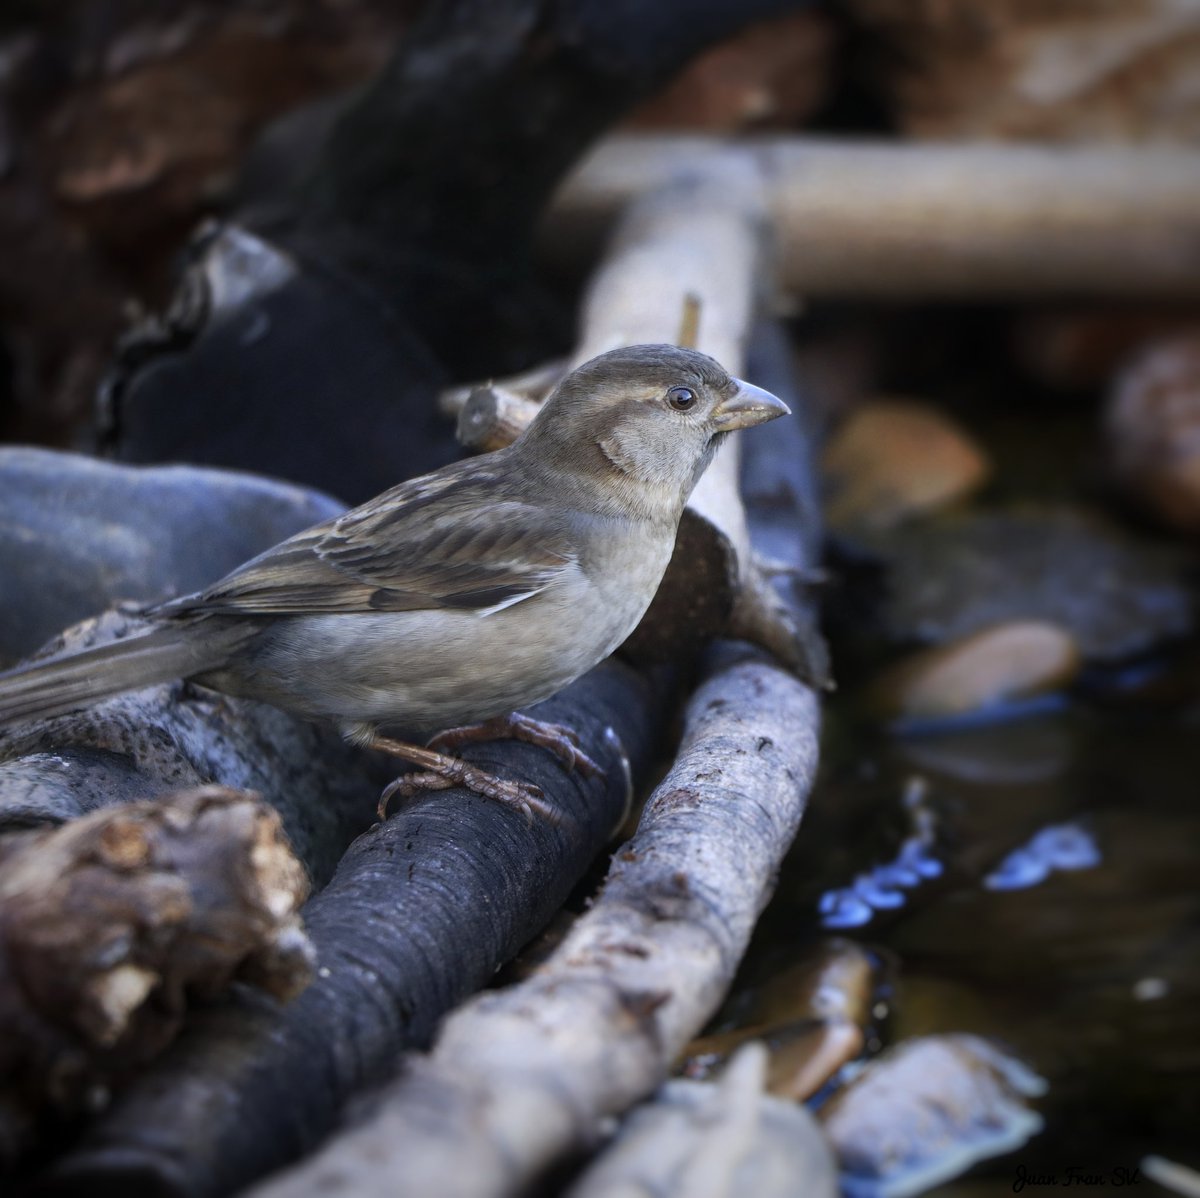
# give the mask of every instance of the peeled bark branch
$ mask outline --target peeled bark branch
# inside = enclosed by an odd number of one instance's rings
[[[568,179],[544,223],[547,250],[562,258],[586,254],[629,201],[687,172],[702,170],[757,170],[763,181],[765,206],[775,226],[780,284],[801,297],[836,296],[898,298],[1070,295],[1194,299],[1200,294],[1200,162],[1195,154],[1166,147],[1048,147],[984,144],[845,143],[778,137],[740,143],[736,149],[708,137],[624,136],[605,141]]]

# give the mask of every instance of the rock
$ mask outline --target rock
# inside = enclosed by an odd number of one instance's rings
[[[716,1083],[671,1080],[649,1101],[634,1109],[625,1119],[616,1140],[589,1166],[566,1192],[568,1198],[612,1198],[616,1195],[703,1195],[707,1198],[736,1198],[752,1194],[759,1198],[788,1198],[802,1192],[808,1198],[837,1198],[837,1184],[832,1156],[813,1116],[802,1106],[762,1094],[766,1055],[758,1044],[741,1049]]]
[[[872,1009],[881,980],[879,959],[857,942],[840,936],[828,936],[815,941],[798,960],[773,973],[754,993],[751,1014],[767,1026],[789,1022],[846,1020],[865,1029],[872,1021]]]
[[[755,1041],[761,1042],[769,1055],[766,1088],[771,1095],[801,1103],[819,1091],[841,1068],[861,1055],[865,1047],[864,1031],[845,1018],[826,1021],[802,1021],[770,1028],[748,1027],[709,1036],[693,1042],[682,1068],[689,1079],[706,1080],[716,1075],[742,1046]]]
[[[862,1054],[875,1018],[873,1010],[881,972],[878,959],[857,943],[840,937],[829,937],[815,943],[801,959],[775,972],[736,1004],[742,1026],[698,1038],[689,1045],[682,1070],[688,1078],[707,1079],[724,1066],[739,1048],[753,1039],[761,1039],[769,1055],[766,1086],[771,1094],[801,1102],[819,1090],[842,1066]]]
[[[1029,1069],[976,1035],[948,1034],[905,1041],[877,1058],[821,1108],[817,1115],[841,1162],[843,1194],[891,1198],[917,1194],[964,1172],[977,1161],[1016,1149],[1042,1128],[1042,1118],[1028,1107],[1024,1099],[1044,1093],[1046,1083]]]
[[[317,492],[246,474],[181,466],[146,468],[114,465],[80,455],[23,447],[0,447],[0,575],[0,660],[14,661],[31,653],[59,631],[122,600],[148,602],[196,590],[293,533],[343,510],[339,503]]]
[[[996,707],[1008,701],[1058,689],[1072,682],[1083,660],[1072,634],[1054,623],[1029,620],[999,624],[912,655],[886,671],[870,689],[871,705],[884,716],[907,718],[949,717]]]
[[[991,468],[981,449],[951,419],[927,404],[904,401],[874,401],[855,410],[833,436],[823,456],[822,468],[830,494],[826,515],[834,530],[847,531],[859,528],[886,529],[916,515],[941,509],[976,491],[988,477]]]
[[[1109,454],[1115,474],[1130,494],[1158,517],[1177,528],[1191,532],[1200,531],[1200,332],[1156,343],[1139,356],[1118,376],[1107,408],[1105,423]]]
[[[1174,545],[1134,538],[1093,512],[1068,505],[1047,505],[940,518],[904,526],[874,540],[870,546],[887,567],[888,577],[879,615],[883,636],[898,644],[933,643],[964,637],[996,624],[1028,620],[1053,623],[1070,632],[1086,660],[1111,661],[1141,653],[1166,640],[1185,636],[1193,626],[1193,600],[1184,580],[1190,556]]]

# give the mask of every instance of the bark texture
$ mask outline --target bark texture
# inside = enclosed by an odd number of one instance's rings
[[[288,848],[277,814],[249,793],[209,786],[96,812],[59,829],[13,833],[0,839],[0,1117],[0,1159],[17,1157],[40,1120],[71,1115],[156,1055],[178,1034],[190,1003],[218,995],[239,977],[283,1002],[295,996],[311,979],[312,951],[296,914],[309,889],[305,871]]]

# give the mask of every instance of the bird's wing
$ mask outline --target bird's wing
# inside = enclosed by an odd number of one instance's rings
[[[458,608],[492,612],[537,594],[578,559],[559,512],[504,495],[499,473],[454,468],[399,485],[359,508],[295,536],[238,569],[202,593],[163,606],[162,614],[306,614]]]

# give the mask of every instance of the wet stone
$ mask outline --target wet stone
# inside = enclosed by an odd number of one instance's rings
[[[827,518],[834,530],[887,529],[917,515],[938,511],[975,492],[988,478],[991,466],[983,452],[960,427],[933,406],[917,402],[892,400],[871,402],[855,410],[833,436],[822,457],[822,469],[828,493]]]
[[[1162,642],[1188,634],[1194,623],[1193,603],[1185,578],[1190,558],[1176,545],[1132,537],[1112,522],[1082,508],[1060,505],[952,516],[906,525],[871,541],[871,551],[885,563],[887,574],[878,618],[880,631],[892,642],[930,644],[967,636],[993,625],[1019,620],[1050,622],[1070,632],[1086,660],[1114,661],[1143,652]]]
[[[922,1037],[898,1044],[876,1059],[824,1105],[817,1114],[839,1157],[843,1193],[860,1198],[896,1198],[918,1194],[965,1171],[978,1161],[1014,1150],[1042,1128],[1042,1118],[1026,1104],[1028,1099],[1045,1093],[1045,1082],[1024,1065],[981,1038],[961,1033]]]
[[[75,454],[20,447],[0,447],[0,651],[0,663],[10,663],[34,651],[62,629],[121,601],[149,602],[197,590],[291,534],[342,511],[342,505],[319,492],[244,473],[184,466],[138,467],[116,465]]]
[[[1070,683],[1081,665],[1081,655],[1071,633],[1055,624],[1038,621],[1016,621],[996,625],[907,657],[882,674],[871,689],[872,706],[883,716],[921,719],[956,716],[997,707],[1009,701],[1055,690]]]

